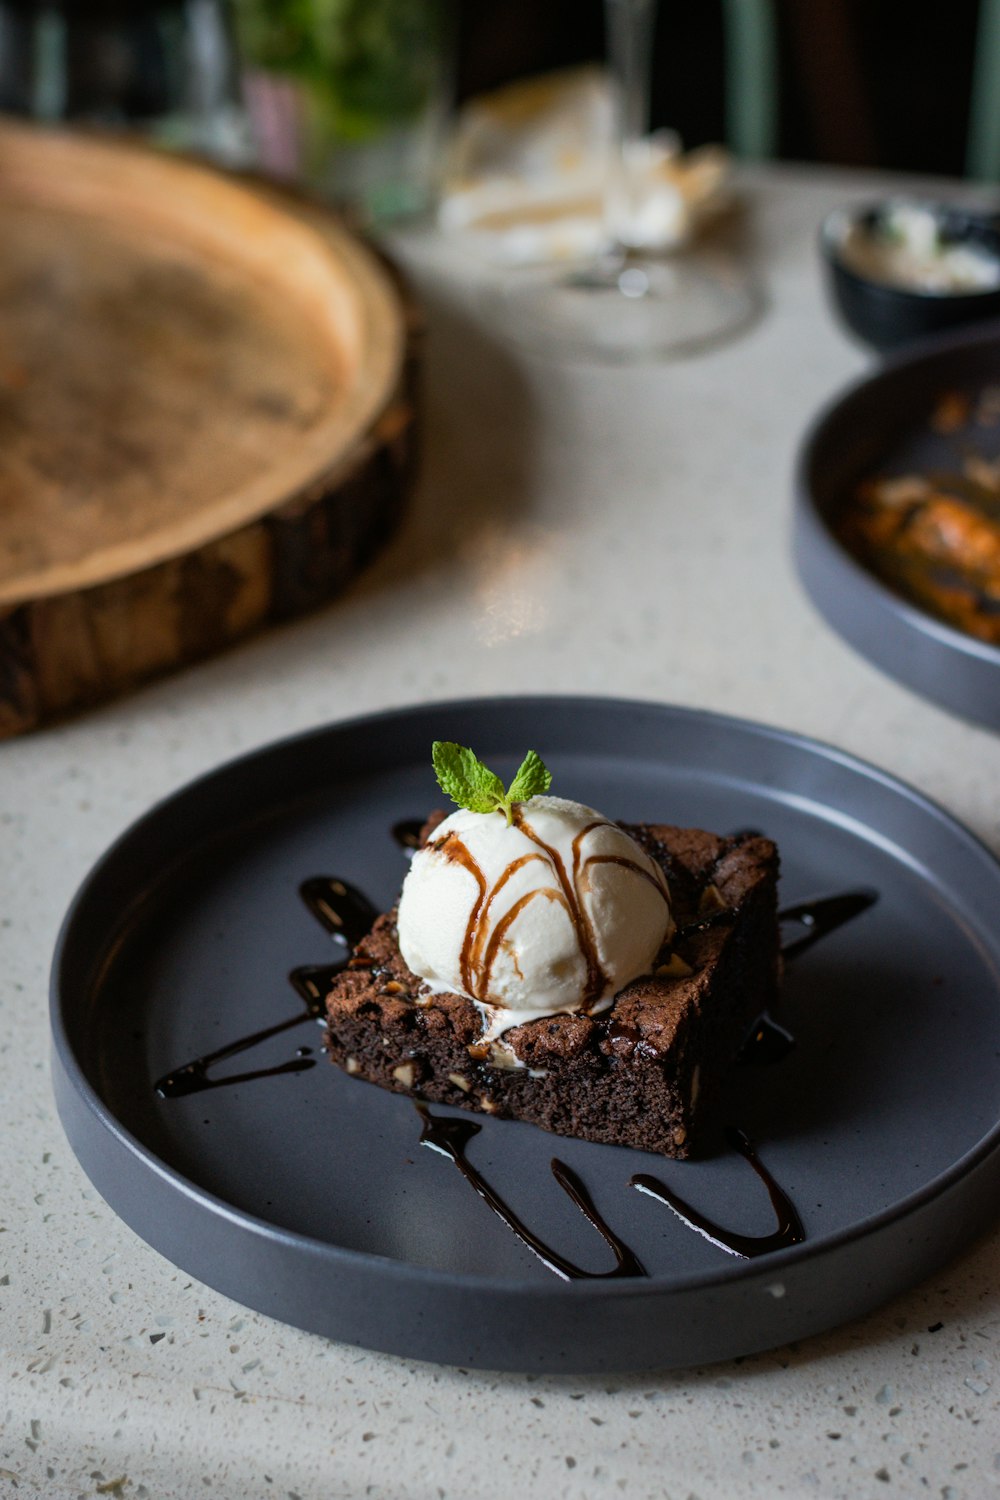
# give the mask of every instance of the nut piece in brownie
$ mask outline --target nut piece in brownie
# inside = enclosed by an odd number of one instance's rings
[[[628,1146],[682,1159],[695,1151],[710,1122],[722,1079],[757,1016],[774,1000],[779,968],[776,910],[777,850],[769,840],[756,836],[721,837],[701,830],[642,824],[621,826],[664,873],[675,929],[648,972],[622,986],[609,1007],[597,1013],[551,1014],[506,1030],[500,1040],[483,1045],[484,1023],[475,1003],[463,995],[433,993],[406,965],[399,949],[395,908],[378,919],[329,993],[327,1044],[332,1061],[360,1079],[428,1100],[537,1124],[560,1135]],[[425,841],[441,819],[435,818],[425,828]]]

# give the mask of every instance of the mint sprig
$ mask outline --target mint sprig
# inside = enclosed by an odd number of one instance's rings
[[[535,751],[528,752],[506,791],[501,779],[480,761],[471,749],[452,742],[434,742],[432,749],[433,766],[440,788],[458,806],[480,814],[502,812],[511,825],[513,805],[548,791],[553,777]]]

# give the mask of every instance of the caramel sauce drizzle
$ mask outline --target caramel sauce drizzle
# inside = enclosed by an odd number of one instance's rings
[[[475,936],[480,914],[488,904],[488,885],[485,876],[465,844],[452,832],[442,840],[435,842],[430,847],[442,853],[445,857],[458,863],[472,875],[477,885],[477,896],[470,911],[460,957],[460,969],[463,987],[468,994],[475,994],[473,960],[475,949]]]
[[[520,897],[496,923],[486,948],[482,969],[482,972],[488,983],[498,953],[508,931],[522,910],[539,896],[558,904],[566,905],[560,893],[550,888],[541,888],[529,892]]]
[[[616,864],[631,870],[646,880],[663,898],[665,902],[669,903],[669,899],[661,883],[648,871],[634,861],[623,856],[608,854],[596,854],[588,857],[583,868],[582,874],[585,879],[587,872],[592,866],[600,864]],[[589,881],[587,886],[589,890]]]
[[[465,993],[487,1004],[493,968],[505,937],[517,916],[537,896],[562,904],[570,919],[585,963],[587,975],[581,1009],[585,1014],[602,995],[609,981],[599,962],[596,937],[583,897],[590,888],[588,872],[595,864],[616,864],[646,879],[669,906],[669,897],[664,885],[639,863],[622,855],[596,854],[583,858],[582,844],[587,835],[600,827],[618,827],[606,819],[596,819],[584,826],[573,839],[571,872],[556,849],[545,842],[527,820],[520,805],[513,808],[513,823],[540,851],[520,855],[508,864],[490,890],[485,875],[464,842],[454,832],[430,846],[468,870],[477,883],[477,895],[469,912],[460,957],[460,972]],[[558,886],[539,887],[519,898],[490,931],[489,911],[499,893],[520,869],[533,860],[548,861],[556,876]]]
[[[545,894],[553,898],[558,895],[553,891],[540,891],[536,890],[521,898],[509,912],[496,924],[491,938],[487,920],[481,921],[473,932],[471,920],[466,932],[463,948],[463,959],[471,937],[472,953],[470,963],[470,972],[485,994],[488,990],[489,983],[499,946],[515,915],[537,894]],[[483,915],[488,917],[489,909],[501,890],[518,871],[532,861],[544,862],[544,855],[539,852],[526,854],[511,862],[498,879],[489,895]]]

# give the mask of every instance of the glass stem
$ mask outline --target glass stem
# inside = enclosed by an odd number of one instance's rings
[[[658,0],[605,0],[605,17],[612,92],[612,143],[604,204],[605,224],[614,242],[614,254],[623,259],[629,248],[642,242],[636,227],[644,192],[645,143],[649,124],[653,36]]]

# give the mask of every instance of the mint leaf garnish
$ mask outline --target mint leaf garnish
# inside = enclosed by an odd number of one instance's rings
[[[502,781],[482,764],[469,748],[450,742],[434,742],[432,749],[433,766],[441,789],[459,806],[478,813],[488,813],[498,810],[503,804],[505,795]]]
[[[509,826],[512,821],[512,804],[529,800],[533,796],[547,791],[551,783],[551,774],[535,751],[529,751],[506,792],[500,778],[480,761],[471,749],[452,742],[433,742],[432,760],[438,782],[443,792],[460,807],[481,814],[503,812]]]
[[[546,793],[551,785],[552,776],[538,754],[532,750],[526,755],[506,793],[510,803],[528,801],[533,796]]]

